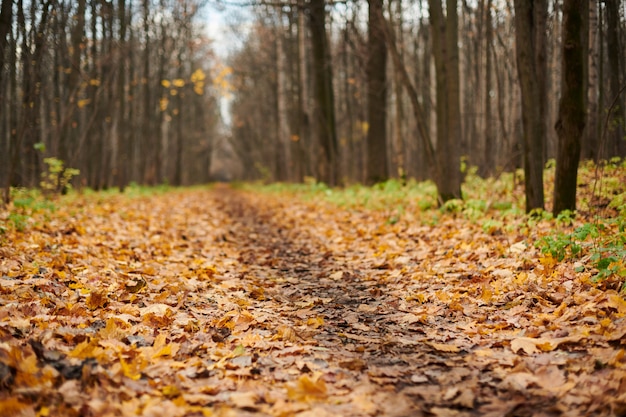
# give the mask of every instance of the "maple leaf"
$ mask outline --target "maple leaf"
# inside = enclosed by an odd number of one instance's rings
[[[287,388],[287,394],[290,399],[297,401],[310,401],[318,399],[324,399],[327,395],[327,388],[323,379],[321,379],[321,373],[317,373],[311,377],[304,375],[300,376],[296,382],[288,385]]]

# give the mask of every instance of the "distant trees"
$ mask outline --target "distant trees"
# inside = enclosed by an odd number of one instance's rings
[[[3,0],[0,17],[0,96],[0,176],[3,186],[37,186],[46,167],[44,157],[55,157],[63,161],[65,166],[80,169],[80,183],[97,189],[113,186],[123,187],[132,182],[152,184],[166,182],[177,184],[208,180],[212,138],[219,123],[216,97],[210,88],[209,73],[213,55],[207,39],[202,35],[197,16],[199,3],[194,0],[145,0],[141,2],[81,0],[71,1],[22,0]]]
[[[477,2],[381,0],[335,4],[329,1],[286,1],[259,6],[254,35],[230,58],[235,78],[246,79],[246,87],[235,92],[234,120],[248,120],[245,131],[234,127],[232,143],[241,150],[256,137],[268,144],[258,153],[253,145],[244,168],[247,178],[279,179],[279,172],[265,156],[274,140],[264,125],[273,118],[268,114],[274,107],[258,106],[258,95],[286,105],[289,135],[301,157],[292,157],[293,170],[301,174],[286,179],[299,180],[308,175],[331,183],[372,182],[400,176],[435,179],[442,200],[461,197],[462,166],[476,166],[480,175],[488,176],[524,167],[527,210],[545,207],[543,171],[547,159],[556,158],[558,134],[552,129],[559,114],[559,99],[565,86],[561,79],[562,40],[558,29],[562,23],[561,3],[544,0],[501,2],[482,0]],[[594,41],[588,44],[589,68],[585,83],[589,110],[583,117],[595,132],[586,131],[580,139],[585,158],[598,156],[603,120],[623,81],[623,56],[616,47],[626,43],[622,0],[590,2],[591,17],[597,18],[586,27]],[[604,156],[626,155],[619,130],[623,128],[623,100],[619,99],[610,114],[609,133],[611,144],[604,147]],[[262,58],[274,59],[278,47],[289,64],[283,68],[285,88],[260,91],[266,78],[272,85],[272,74],[258,69],[272,66]],[[274,27],[283,34],[281,43],[257,41],[264,33],[276,37],[271,16],[279,14],[289,23]],[[329,162],[340,175],[330,180],[322,167]],[[254,67],[241,65],[244,61],[255,62]]]
[[[301,181],[313,178],[330,184],[373,183],[396,177],[435,180],[441,201],[462,197],[461,184],[466,171],[476,166],[479,175],[490,176],[523,168],[527,211],[546,206],[542,172],[548,159],[561,158],[565,130],[577,133],[583,158],[625,157],[624,122],[626,118],[625,67],[626,19],[623,0],[589,2],[589,10],[582,10],[588,42],[583,42],[584,131],[570,130],[565,106],[570,102],[569,54],[558,29],[566,23],[566,2],[542,0],[495,2],[383,0],[335,2],[328,0],[292,0],[243,2],[255,17],[240,33],[241,46],[231,51],[221,74],[209,75],[213,54],[199,24],[199,0],[75,0],[2,0],[0,19],[0,177],[4,185],[37,185],[45,166],[44,157],[54,156],[80,171],[80,183],[96,188],[142,183],[184,183],[209,180],[209,166],[215,149],[233,151],[241,165],[230,171],[244,179]],[[219,147],[214,140],[219,122],[218,109],[228,103],[230,127]],[[233,96],[222,102],[215,84],[231,84]],[[560,131],[552,129],[558,118]]]

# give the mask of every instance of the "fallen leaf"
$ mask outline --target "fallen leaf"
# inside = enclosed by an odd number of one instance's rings
[[[324,380],[320,378],[321,374],[318,373],[311,376],[305,375],[300,376],[296,382],[287,385],[287,395],[291,400],[300,401],[310,401],[316,399],[324,399],[327,395],[327,388]]]
[[[459,346],[454,345],[450,344],[444,344],[440,343],[428,342],[429,345],[435,349],[442,352],[455,353],[460,351],[461,350]]]

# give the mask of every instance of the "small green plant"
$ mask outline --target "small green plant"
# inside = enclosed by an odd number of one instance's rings
[[[17,230],[21,232],[25,230],[26,228],[27,223],[30,216],[24,214],[13,212],[11,212],[8,217],[8,220],[11,225]]]
[[[42,174],[42,181],[40,182],[40,186],[45,195],[56,195],[67,192],[68,190],[72,188],[71,181],[73,177],[79,175],[80,171],[77,169],[65,167],[63,161],[55,157],[50,157],[43,160],[47,167]]]
[[[46,212],[54,212],[56,208],[55,204],[49,200],[43,198],[40,190],[16,187],[11,189],[10,193],[11,199],[11,203],[7,212],[2,217],[3,224],[0,227],[0,233],[6,233],[8,230],[13,229],[21,232],[26,230],[27,226],[33,222],[31,220],[36,213],[45,212],[43,216],[47,216]]]
[[[605,219],[604,222],[586,223],[578,227],[571,233],[560,232],[553,236],[544,236],[535,245],[545,254],[549,254],[559,262],[565,259],[573,259],[582,256],[584,252],[588,254],[594,268],[598,271],[594,278],[595,281],[601,281],[613,276],[626,277],[626,236],[623,225],[623,219]]]
[[[549,254],[558,261],[563,261],[566,257],[575,258],[580,254],[582,247],[571,234],[560,233],[555,236],[546,236],[540,239],[537,245],[544,254]]]
[[[442,211],[450,213],[460,213],[464,205],[463,200],[457,199],[451,199],[447,201],[441,207]]]
[[[482,228],[484,232],[490,235],[494,235],[495,234],[499,231],[501,231],[504,225],[502,221],[494,219],[486,219],[482,224]]]
[[[563,210],[562,212],[558,214],[556,219],[557,223],[565,225],[572,225],[575,215],[575,211],[569,210]]]

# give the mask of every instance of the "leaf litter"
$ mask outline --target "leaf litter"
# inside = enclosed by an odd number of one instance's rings
[[[574,262],[555,263],[533,247],[527,236],[514,232],[496,233],[459,216],[445,215],[435,224],[424,224],[407,215],[405,221],[389,222],[381,211],[340,207],[326,201],[303,199],[291,194],[264,194],[218,186],[211,190],[179,190],[151,196],[80,196],[25,231],[6,231],[0,249],[0,416],[301,416],[547,416],[624,415],[626,411],[626,301],[616,292],[591,285],[588,272],[576,272]]]

